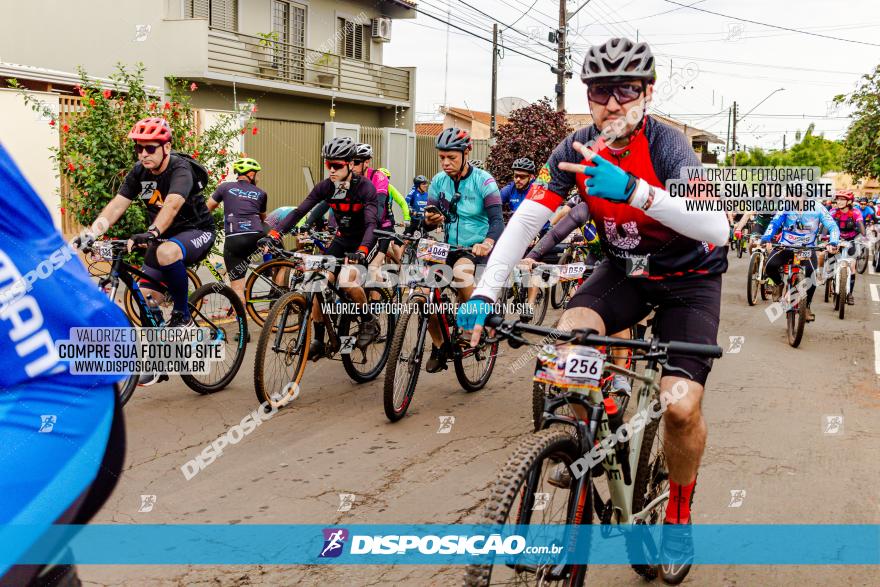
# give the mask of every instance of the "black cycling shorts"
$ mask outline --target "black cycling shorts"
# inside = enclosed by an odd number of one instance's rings
[[[454,266],[459,259],[468,259],[473,262],[475,266],[481,266],[486,265],[489,256],[477,256],[472,253],[470,249],[462,249],[458,250],[450,251],[444,263],[450,266]]]
[[[242,233],[233,235],[227,235],[224,242],[224,249],[223,253],[225,266],[231,281],[239,280],[245,277],[249,264],[250,257],[256,252],[257,246],[257,242],[265,235],[262,233]]]
[[[357,252],[360,246],[362,238],[361,236],[345,236],[337,234],[327,248],[325,255],[332,256],[340,259],[344,258],[345,254]],[[366,256],[367,264],[375,257],[380,247],[375,243]]]
[[[187,229],[173,235],[165,235],[161,237],[179,246],[183,254],[182,262],[187,266],[193,266],[198,264],[207,257],[216,239],[216,232],[197,229]],[[156,250],[161,243],[154,243],[147,248],[145,254],[145,263],[141,270],[145,274],[159,282],[164,283],[162,274],[156,255]]]
[[[589,308],[597,312],[603,320],[607,334],[611,335],[634,326],[656,308],[653,329],[661,341],[678,341],[711,345],[717,344],[721,294],[721,275],[697,275],[674,279],[658,280],[630,277],[606,260],[599,265],[572,297],[567,306]],[[704,385],[712,366],[711,358],[670,354],[662,374],[680,376]]]

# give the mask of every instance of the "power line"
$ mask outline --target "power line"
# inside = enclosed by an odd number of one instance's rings
[[[531,9],[537,4],[538,0],[534,0],[531,6],[524,10],[518,18],[512,23],[510,25],[506,25],[506,29],[511,28],[526,16]]]
[[[463,0],[457,0],[462,4],[484,16],[493,20],[504,26],[509,29],[532,41],[532,37],[527,33],[525,33],[513,27],[513,23],[509,25],[505,24],[504,22],[485,12]],[[556,50],[543,44],[536,40],[536,44],[546,49],[553,51]]]
[[[696,7],[692,5],[689,6],[672,0],[664,0],[665,2],[693,10],[740,21],[767,27],[816,37],[862,45],[880,47],[880,44],[842,38],[804,30],[751,20]]]
[[[476,38],[492,44],[492,40],[476,34],[469,30],[460,27],[430,13],[418,7],[412,7],[415,11],[435,20],[465,33]],[[523,53],[499,43],[499,47],[547,66],[551,66],[552,64],[528,54]]]

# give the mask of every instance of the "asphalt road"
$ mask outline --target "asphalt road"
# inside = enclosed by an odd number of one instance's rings
[[[517,439],[530,432],[530,369],[510,370],[510,364],[524,351],[505,347],[487,388],[471,395],[461,391],[451,371],[422,377],[408,416],[396,424],[387,423],[381,404],[382,378],[365,386],[352,384],[339,363],[324,361],[307,366],[300,397],[188,482],[180,471],[181,465],[256,407],[252,378],[254,339],[239,375],[229,389],[211,396],[197,396],[174,377],[170,382],[138,390],[126,409],[128,444],[126,469],[114,494],[95,522],[102,523],[251,524],[454,523],[471,521],[487,496],[487,490]],[[880,389],[874,331],[880,329],[880,302],[873,302],[868,283],[880,284],[880,276],[858,276],[855,305],[841,322],[818,294],[814,306],[818,320],[808,325],[800,349],[788,347],[783,319],[771,324],[760,306],[749,308],[745,300],[746,259],[733,258],[724,282],[719,344],[727,348],[731,336],[745,337],[739,353],[729,353],[714,365],[703,404],[709,435],[694,502],[695,523],[824,523],[877,524],[880,520]],[[458,585],[462,577],[461,567],[120,566],[81,566],[80,575],[87,585]],[[686,585],[877,585],[879,573],[872,567],[806,567],[702,566],[692,570]],[[644,583],[627,567],[592,567],[587,582],[634,586]],[[840,431],[827,434],[828,417],[843,416]],[[340,493],[355,495],[350,511],[340,511]],[[141,495],[156,495],[152,511],[141,512]],[[441,416],[456,418],[449,433],[438,433]],[[745,491],[742,501],[732,501],[732,491]]]

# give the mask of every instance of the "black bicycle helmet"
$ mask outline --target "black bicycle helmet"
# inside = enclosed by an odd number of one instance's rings
[[[525,171],[531,174],[535,174],[536,170],[536,167],[534,163],[531,159],[524,157],[515,160],[512,165],[512,170],[517,171],[515,170]]]
[[[368,160],[373,158],[373,147],[369,144],[364,143],[360,143],[356,145],[355,152],[355,158],[359,159]]]
[[[426,176],[422,175],[419,175],[414,178],[413,183],[414,186],[418,186],[424,183],[428,183],[428,180]]]
[[[355,141],[348,137],[335,137],[325,144],[322,149],[322,158],[327,159],[349,161],[355,157],[355,151],[356,145]]]
[[[435,149],[443,151],[456,151],[465,152],[471,148],[471,138],[468,131],[453,127],[444,129],[436,138]]]
[[[635,43],[625,38],[613,38],[600,45],[591,46],[586,53],[581,74],[582,81],[587,84],[598,81],[642,80],[652,84],[656,79],[654,57],[647,43],[643,42]]]

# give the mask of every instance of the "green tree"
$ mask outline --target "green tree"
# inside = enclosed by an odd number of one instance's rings
[[[190,95],[199,89],[196,84],[174,79],[169,80],[170,91],[167,101],[150,94],[145,87],[143,77],[144,67],[140,63],[130,70],[120,63],[110,77],[114,85],[113,89],[102,89],[79,67],[80,83],[76,88],[81,98],[81,110],[59,129],[61,134],[60,146],[51,148],[51,156],[58,166],[58,171],[69,183],[72,192],[62,204],[82,226],[90,226],[101,210],[116,194],[126,175],[137,161],[128,133],[137,120],[151,116],[166,118],[173,131],[173,150],[190,154],[208,169],[209,184],[205,191],[206,198],[224,177],[231,161],[240,154],[229,149],[236,137],[249,131],[257,134],[252,119],[253,107],[250,103],[243,113],[223,114],[213,125],[198,133],[196,111],[192,108]],[[108,237],[117,238],[146,230],[146,208],[135,201],[123,216],[108,232]],[[44,115],[54,116],[47,106],[23,90],[16,80],[10,80],[10,85],[19,89],[25,102]],[[55,126],[59,123],[53,117],[48,124]]]
[[[880,64],[871,73],[864,75],[858,88],[852,94],[835,96],[835,102],[854,107],[853,120],[848,129],[844,141],[845,152],[843,160],[843,169],[855,179],[868,178],[880,179]]]
[[[565,118],[565,113],[556,111],[547,97],[514,111],[510,115],[508,124],[501,126],[496,134],[496,141],[487,158],[487,168],[496,180],[502,185],[512,181],[513,172],[510,168],[514,160],[521,157],[527,157],[533,160],[539,169],[544,164],[553,150],[573,129]]]
[[[766,152],[759,148],[755,148],[750,151],[737,153],[737,166],[746,167],[778,167],[783,166],[820,167],[823,174],[828,171],[843,169],[845,147],[841,142],[829,140],[814,134],[814,125],[810,124],[804,133],[798,132],[799,141],[787,151],[772,151]],[[733,156],[731,153],[721,164],[725,166],[733,166]]]

